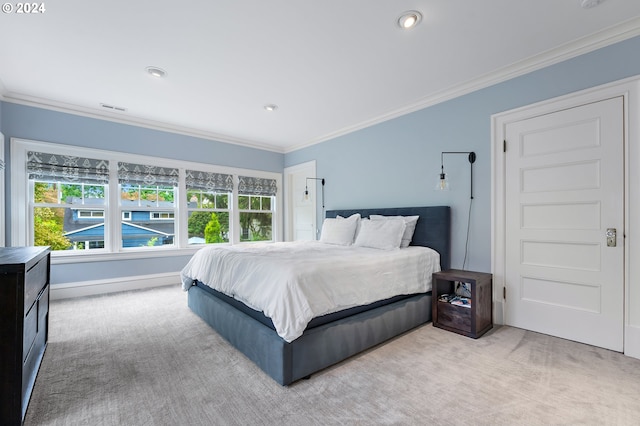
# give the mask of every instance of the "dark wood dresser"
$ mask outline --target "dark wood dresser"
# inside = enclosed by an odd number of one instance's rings
[[[36,378],[48,340],[49,284],[50,270],[50,249],[46,247],[9,247],[0,249],[0,425],[22,425]]]

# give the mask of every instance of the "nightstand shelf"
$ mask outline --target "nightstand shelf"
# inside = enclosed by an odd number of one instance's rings
[[[433,274],[432,304],[433,326],[474,338],[478,338],[493,327],[492,296],[492,274],[479,272],[450,269]],[[471,307],[463,307],[439,300],[443,294],[454,294],[457,282],[468,283],[471,291]]]

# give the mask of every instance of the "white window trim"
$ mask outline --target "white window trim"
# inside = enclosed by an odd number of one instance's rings
[[[234,188],[229,203],[235,203],[237,199],[238,176],[245,176],[275,179],[278,190],[273,211],[273,241],[282,241],[283,232],[281,207],[283,195],[282,184],[282,174],[278,173],[238,168],[148,156],[29,140],[18,138],[11,138],[11,224],[11,246],[25,246],[32,245],[33,239],[32,233],[33,225],[29,208],[30,196],[28,174],[26,170],[27,151],[51,152],[62,155],[82,156],[110,160],[110,179],[108,188],[113,188],[118,186],[117,167],[118,161],[179,168],[180,180],[176,190],[175,223],[174,246],[136,249],[119,247],[121,238],[121,227],[109,224],[122,222],[122,214],[118,191],[107,191],[108,203],[105,207],[105,213],[111,220],[105,220],[105,249],[90,253],[69,251],[52,251],[52,264],[75,263],[156,257],[160,255],[172,256],[177,255],[189,255],[201,247],[188,244],[187,219],[189,210],[186,203],[182,203],[182,195],[186,193],[185,170],[192,169],[234,175]],[[231,221],[230,226],[230,244],[248,244],[240,242],[238,225],[240,210],[230,204]]]
[[[95,218],[100,219],[105,217],[104,210],[87,209],[77,208],[76,209],[78,213],[78,218],[83,217],[81,218],[91,219]],[[89,215],[85,215],[83,214],[88,214]]]

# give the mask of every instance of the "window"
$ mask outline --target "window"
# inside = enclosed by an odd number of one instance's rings
[[[186,174],[186,202],[188,214],[188,244],[228,243],[230,239],[230,200],[232,196],[233,186],[233,175],[193,170],[187,169]]]
[[[153,165],[147,165],[132,163],[118,162],[118,179],[120,186],[120,205],[121,211],[132,211],[131,219],[121,224],[121,248],[165,246],[174,245],[176,228],[175,215],[175,190],[179,181],[179,172],[177,168],[170,168]]]
[[[269,179],[241,176],[239,177],[238,198],[239,220],[240,221],[241,241],[269,241],[273,240],[273,212],[274,198],[276,194],[276,181],[273,179]]]
[[[273,241],[280,238],[281,230],[274,224],[279,223],[277,204],[281,202],[276,188],[282,176],[276,173],[241,170],[226,167],[40,142],[11,139],[12,194],[21,194],[12,203],[12,245],[52,245],[54,258],[69,257],[68,262],[78,262],[115,254],[126,257],[135,251],[135,258],[151,256],[159,250],[182,250],[215,243],[235,244],[247,241]]]
[[[69,156],[33,151],[27,153],[27,163],[26,168],[31,182],[30,213],[33,223],[33,245],[50,245],[53,251],[70,250],[84,250],[90,248],[87,242],[97,242],[96,248],[104,245],[105,236],[104,229],[104,220],[106,208],[106,184],[109,176],[108,161],[74,156]]]

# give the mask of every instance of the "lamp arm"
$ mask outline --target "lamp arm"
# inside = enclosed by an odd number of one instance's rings
[[[321,181],[322,189],[322,205],[323,211],[325,207],[324,198],[324,194],[325,180],[324,178],[306,177],[305,186],[305,195],[308,195],[308,180],[312,180]]]

